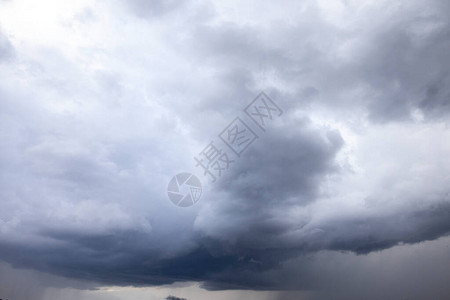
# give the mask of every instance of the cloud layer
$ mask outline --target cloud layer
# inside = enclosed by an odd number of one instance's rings
[[[199,1],[115,1],[108,5],[89,0],[64,5],[50,0],[38,5],[24,0],[1,2],[0,19],[0,259],[18,267],[34,269],[68,277],[115,285],[159,285],[182,281],[200,281],[209,289],[245,288],[252,289],[312,289],[317,285],[302,272],[303,285],[298,282],[283,285],[278,278],[286,275],[286,262],[328,251],[367,254],[405,244],[414,244],[446,236],[450,231],[450,176],[448,119],[450,111],[449,4],[445,1],[286,1],[211,2]],[[192,159],[237,116],[243,116],[243,110],[263,90],[283,109],[284,114],[270,124],[266,132],[254,127],[259,137],[216,183],[209,182]],[[204,196],[194,207],[177,208],[167,199],[166,186],[173,175],[184,171],[196,173],[204,184]]]

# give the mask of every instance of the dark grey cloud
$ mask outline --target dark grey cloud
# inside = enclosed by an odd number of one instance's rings
[[[370,19],[356,18],[346,27],[334,27],[322,17],[316,4],[309,2],[302,16],[302,21],[285,28],[267,28],[261,29],[247,25],[225,24],[221,26],[200,25],[192,33],[193,52],[199,54],[197,63],[203,65],[214,64],[218,74],[230,75],[242,86],[255,86],[261,74],[273,74],[282,79],[289,90],[282,93],[284,99],[293,105],[303,107],[310,102],[340,111],[357,110],[364,108],[372,122],[410,121],[415,109],[419,109],[426,119],[432,120],[437,116],[447,113],[448,94],[446,90],[449,59],[447,49],[450,41],[448,31],[449,18],[445,4],[441,1],[433,1],[431,5],[421,1],[415,1],[401,6],[392,5],[392,14],[384,14],[380,5],[369,5],[363,13]],[[228,95],[235,99],[240,96],[232,93],[229,88]],[[233,83],[226,86],[233,87]],[[350,14],[352,9],[348,8]]]
[[[232,198],[245,199],[245,203],[253,203],[256,207],[260,207],[269,202],[279,203],[294,198],[296,203],[304,204],[314,200],[318,183],[324,175],[338,169],[333,160],[344,142],[338,131],[328,131],[310,130],[308,120],[301,120],[296,123],[292,122],[274,130],[261,134],[261,138],[255,144],[236,165],[230,173],[220,183],[222,188],[232,192]]]
[[[306,234],[296,234],[297,228],[285,226],[284,230],[279,230],[278,235],[291,235],[290,242],[275,238],[264,232],[247,230],[247,236],[242,236],[231,245],[223,241],[219,248],[226,249],[234,248],[233,251],[240,254],[239,264],[229,265],[225,271],[214,276],[212,280],[206,282],[205,287],[209,289],[238,288],[249,286],[255,289],[287,288],[309,289],[316,284],[321,284],[320,281],[314,282],[305,277],[303,283],[300,279],[294,286],[286,283],[291,280],[271,271],[281,267],[284,262],[299,256],[306,260],[314,253],[319,253],[324,250],[328,250],[361,254],[366,254],[404,244],[413,244],[446,236],[450,233],[449,212],[449,206],[447,201],[442,204],[432,208],[412,211],[408,213],[400,213],[395,216],[388,216],[381,218],[356,217],[344,220],[338,220],[318,225],[318,227],[307,225],[305,227]],[[263,246],[260,240],[257,248],[252,248],[256,243],[252,239],[255,235],[278,241],[275,245],[267,241]],[[249,229],[253,229],[249,226],[242,226]]]
[[[431,83],[426,87],[426,91],[422,101],[419,102],[419,108],[426,112],[428,116],[435,117],[440,117],[447,114],[449,109],[450,103],[450,93],[448,89],[450,83],[448,74],[443,74],[441,78],[437,79],[435,83]]]
[[[344,2],[340,20],[329,19],[332,8],[311,0],[300,7],[286,0],[289,10],[264,10],[265,15],[254,16],[252,4],[240,4],[238,11],[247,13],[241,18],[220,5],[167,1],[133,1],[124,3],[131,11],[122,12],[122,6],[105,9],[106,22],[95,6],[85,10],[89,31],[80,24],[69,30],[74,36],[78,29],[92,39],[83,40],[82,47],[42,47],[38,42],[20,52],[20,59],[1,71],[0,92],[1,173],[0,182],[0,258],[17,267],[34,269],[66,277],[92,281],[94,285],[161,285],[181,281],[200,281],[206,289],[321,289],[326,280],[319,277],[320,263],[311,266],[303,261],[327,253],[366,256],[404,244],[412,245],[446,236],[450,233],[448,175],[446,130],[438,126],[439,122],[448,123],[449,91],[449,6],[443,1],[419,1],[358,5]],[[172,206],[165,194],[166,185],[174,173],[194,169],[192,157],[251,101],[263,88],[286,112],[269,127],[217,183],[206,185],[203,198],[196,206],[185,210]],[[0,32],[0,61],[15,53],[9,40]],[[295,273],[288,263],[299,259],[297,266],[306,270]],[[276,4],[264,3],[262,8],[277,8]]]
[[[443,198],[441,205],[380,216],[352,216],[315,222],[306,214],[304,219],[296,220],[289,216],[291,210],[304,207],[317,199],[319,183],[327,176],[341,172],[335,162],[335,157],[344,142],[337,131],[313,128],[311,123],[306,117],[295,124],[288,113],[282,122],[264,134],[221,181],[216,188],[226,194],[223,198],[214,196],[203,199],[215,210],[203,215],[192,237],[195,244],[191,249],[170,257],[164,257],[164,239],[171,239],[173,235],[165,236],[167,230],[158,226],[152,227],[152,233],[136,230],[121,231],[116,229],[98,234],[74,231],[49,229],[41,230],[38,234],[58,242],[54,246],[37,249],[33,246],[3,243],[1,255],[19,267],[32,267],[65,276],[93,280],[109,284],[127,285],[166,284],[181,280],[194,280],[205,281],[205,287],[210,289],[239,288],[268,289],[277,287],[278,281],[272,276],[257,276],[255,272],[266,272],[279,267],[282,263],[299,255],[305,255],[323,250],[348,251],[364,254],[392,247],[401,243],[415,243],[449,234],[448,199]],[[17,252],[18,247],[22,249],[19,256]],[[202,223],[208,224],[207,229]],[[185,228],[181,233],[186,234]]]
[[[433,118],[433,112],[439,106],[439,110],[446,110],[445,92],[438,95],[436,85],[445,80],[449,63],[449,59],[446,50],[450,42],[450,36],[448,30],[448,14],[437,11],[430,16],[412,15],[406,16],[398,23],[389,24],[374,36],[373,45],[383,45],[383,47],[373,48],[368,54],[366,61],[371,58],[370,63],[364,73],[364,78],[368,79],[372,87],[381,92],[377,98],[370,104],[371,114],[373,119],[382,121],[409,118],[413,108],[420,108],[426,116]],[[432,26],[438,24],[436,29],[427,34],[412,33],[411,26],[420,29],[421,22],[425,26]]]
[[[3,61],[10,58],[13,54],[14,53],[14,49],[10,41],[9,40],[4,34],[0,27],[0,61]]]

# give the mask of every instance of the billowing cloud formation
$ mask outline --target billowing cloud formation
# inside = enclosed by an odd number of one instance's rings
[[[0,258],[18,267],[30,268],[70,277],[117,285],[156,285],[182,281],[202,281],[207,289],[240,288],[269,289],[298,287],[298,282],[280,286],[286,261],[326,251],[348,251],[363,255],[402,244],[412,244],[445,236],[450,232],[450,175],[449,87],[450,5],[445,1],[303,1],[262,1],[212,3],[199,1],[117,1],[109,6],[88,0],[64,5],[49,1],[47,6],[22,0],[1,2],[0,22],[0,145]],[[212,184],[192,160],[262,90],[283,108],[284,114],[270,124],[266,133],[255,127],[259,137],[216,183]],[[203,198],[192,208],[177,208],[167,199],[166,188],[171,177],[181,171],[195,172],[205,185]],[[302,273],[305,284],[301,288],[312,289],[315,285]]]

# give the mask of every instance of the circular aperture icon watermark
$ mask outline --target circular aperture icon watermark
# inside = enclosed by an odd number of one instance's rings
[[[169,182],[167,190],[169,199],[176,205],[182,207],[187,207],[191,206],[197,202],[200,198],[202,193],[202,186],[200,180],[194,175],[190,173],[180,173],[173,177]]]

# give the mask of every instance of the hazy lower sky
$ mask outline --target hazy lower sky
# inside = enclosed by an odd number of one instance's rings
[[[132,299],[161,300],[171,296],[190,300],[221,299],[289,300],[294,299],[449,299],[450,295],[450,122],[450,2],[446,0],[321,0],[241,1],[163,0],[62,1],[0,0],[0,298],[9,300]],[[192,173],[202,182],[202,195],[196,204],[179,208],[169,200],[167,189],[174,174]],[[205,156],[211,141],[231,163],[213,180],[194,159]],[[237,124],[245,124],[254,139],[236,138],[243,152],[232,150],[223,138]],[[258,95],[265,99],[267,107],[250,105]],[[261,110],[259,115],[244,113],[247,106]],[[186,184],[180,193],[191,193]]]

